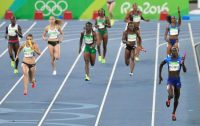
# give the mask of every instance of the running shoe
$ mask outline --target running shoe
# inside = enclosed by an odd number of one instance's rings
[[[174,114],[172,114],[172,121],[176,121],[176,115]]]
[[[167,100],[166,102],[166,106],[169,107],[170,107],[170,100]]]
[[[101,62],[102,61],[102,57],[100,56],[98,56],[98,61]]]
[[[35,88],[36,86],[35,82],[32,82],[32,88]]]
[[[18,74],[18,72],[19,74],[18,69],[14,69],[14,74]]]
[[[105,58],[103,59],[102,60],[102,64],[105,64],[106,62]]]
[[[85,77],[85,81],[89,81],[90,79],[90,78],[86,73]]]
[[[11,61],[11,67],[14,68],[15,66],[15,61]]]
[[[94,66],[90,66],[90,69],[93,70],[94,68]]]
[[[129,73],[130,76],[133,76],[133,73]]]
[[[57,73],[55,69],[52,74],[52,75],[56,75]]]

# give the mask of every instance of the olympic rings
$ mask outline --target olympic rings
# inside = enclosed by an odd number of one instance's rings
[[[61,0],[58,2],[57,3],[53,0],[49,0],[49,1],[45,3],[45,1],[43,0],[39,0],[35,2],[35,10],[39,10],[43,12],[44,16],[49,16],[51,15],[56,16],[60,16],[66,9],[67,11],[68,5],[68,4],[65,0]]]

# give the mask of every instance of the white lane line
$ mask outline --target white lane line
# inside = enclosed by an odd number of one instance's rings
[[[105,103],[109,90],[112,82],[116,67],[119,59],[122,48],[124,45],[123,46],[122,42],[121,40],[120,46],[118,50],[118,52],[113,66],[111,74],[109,80],[108,84],[106,88],[106,91],[105,91],[103,99],[99,110],[98,113],[95,123],[95,126],[98,126],[99,124],[99,123],[101,116]],[[126,30],[127,26],[127,24],[125,27]]]
[[[118,50],[117,56],[114,64],[113,67],[109,80],[105,93],[100,107],[97,117],[95,122],[95,126],[98,126],[99,124],[100,119],[103,109],[107,96],[110,88],[111,84],[114,74],[116,68],[119,58],[123,45],[124,44],[120,44],[120,46]]]
[[[61,85],[55,95],[53,99],[46,110],[44,114],[39,122],[37,126],[41,126],[43,123],[46,117],[50,111],[58,96],[62,90],[68,79],[74,68],[81,56],[83,52],[83,48],[82,51],[78,56],[71,67],[68,73],[64,79]],[[112,39],[108,39],[111,40],[120,39],[118,38],[114,38]],[[122,46],[121,44],[120,49],[121,50]],[[110,84],[112,80],[113,79],[111,79]],[[113,73],[114,75],[114,70]],[[120,54],[121,51],[119,53]],[[118,57],[119,59],[119,56]]]
[[[193,53],[195,61],[195,64],[197,69],[195,70],[197,70],[197,74],[199,83],[200,85],[200,70],[198,65],[197,54],[196,54],[194,40],[192,30],[191,25],[192,24],[188,23],[189,30],[191,41],[190,41],[192,45]]]
[[[24,75],[23,74],[20,78],[13,86],[2,99],[0,102],[0,105],[2,105],[2,104],[12,92],[16,87],[17,85],[18,87],[18,85],[23,78]],[[42,52],[40,56],[37,57],[36,62],[39,60],[46,51],[48,48],[49,47],[45,47],[45,48]],[[67,21],[62,27],[63,30],[64,28],[67,24]],[[69,41],[71,41],[70,39]]]
[[[37,23],[36,21],[25,31],[27,32],[24,32],[23,36],[27,34]],[[5,56],[5,54],[8,50],[9,49],[5,49],[3,52],[3,53],[0,54],[0,59],[4,54]]]
[[[7,23],[5,21],[0,24],[0,28],[5,24]]]
[[[154,126],[155,124],[155,115],[156,101],[156,93],[157,83],[157,79],[158,65],[158,61],[159,47],[159,41],[160,27],[160,23],[158,23],[157,26],[157,33],[156,48],[156,53],[155,62],[155,66],[154,81],[153,96],[152,111],[152,113],[151,126]]]
[[[43,123],[46,117],[50,111],[57,98],[62,90],[68,79],[70,75],[75,67],[81,56],[84,50],[83,48],[81,52],[79,55],[78,55],[70,69],[68,73],[65,77],[63,81],[58,90],[53,98],[53,99],[46,110],[44,114],[39,122],[37,126],[41,126]],[[84,46],[83,47],[84,49]]]

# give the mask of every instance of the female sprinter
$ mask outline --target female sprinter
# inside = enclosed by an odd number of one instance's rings
[[[56,75],[57,74],[56,70],[55,61],[58,60],[59,60],[60,56],[60,42],[63,41],[63,35],[64,35],[63,31],[62,31],[60,26],[62,22],[60,20],[56,20],[55,17],[51,16],[49,20],[49,22],[50,24],[46,27],[44,31],[43,36],[42,36],[45,41],[47,40],[48,42],[48,47],[50,54],[51,59],[51,63],[53,71],[52,75]],[[47,34],[48,36],[48,37],[46,36]]]
[[[109,12],[110,18],[111,20],[110,21],[112,26],[114,23],[113,14],[113,10],[115,6],[115,0],[107,0],[107,8]]]
[[[136,43],[137,41],[137,45],[138,47],[136,48],[142,48],[141,45],[141,39],[140,35],[136,29],[135,30],[134,24],[133,22],[129,22],[127,28],[126,32],[125,30],[123,34],[122,41],[125,45],[126,43],[125,56],[125,64],[128,66],[130,63],[130,76],[133,76],[133,72],[135,64],[135,55]]]
[[[85,28],[85,32],[84,30],[81,34],[80,40],[79,53],[81,52],[82,43],[84,40],[85,46],[84,52],[85,68],[85,80],[88,81],[90,80],[89,71],[89,64],[90,62],[91,66],[94,66],[96,57],[96,43],[97,39],[96,38],[96,34],[93,30],[92,28],[92,24],[91,22],[87,22]]]
[[[111,26],[109,18],[105,16],[105,11],[102,7],[98,12],[98,16],[99,15],[96,20],[95,25],[95,26],[98,30],[97,31],[97,47],[99,56],[98,57],[98,61],[103,63],[104,65],[106,62],[105,58],[107,50],[108,34],[107,27],[110,28],[111,28]],[[101,42],[103,39],[103,56],[101,53]]]
[[[140,21],[143,20],[148,22],[150,20],[144,19],[144,16],[143,18],[142,13],[139,9],[138,11],[138,7],[136,3],[135,4],[134,2],[132,11],[128,12],[125,18],[125,22],[127,22],[127,23],[131,21],[133,22],[136,29],[140,35],[141,37],[140,26]],[[140,51],[142,51],[143,50],[144,52],[144,49],[138,50],[137,48],[136,53],[136,55],[135,60],[138,61],[139,61],[139,57]]]
[[[172,114],[172,120],[175,121],[176,121],[176,110],[178,105],[180,94],[181,83],[180,76],[181,67],[182,67],[184,72],[186,72],[186,67],[184,62],[185,60],[184,56],[183,58],[179,57],[178,53],[178,49],[176,47],[172,47],[171,50],[171,54],[170,58],[168,55],[167,58],[163,61],[161,62],[159,70],[159,84],[161,84],[162,79],[163,81],[162,74],[161,75],[163,66],[167,63],[168,65],[168,79],[167,84],[168,98],[166,102],[166,106],[169,107],[170,105],[171,99],[174,98],[174,106]]]
[[[41,54],[41,53],[36,43],[36,42],[33,41],[33,37],[32,34],[29,34],[28,36],[27,34],[26,41],[23,45],[19,47],[19,49],[17,53],[16,59],[17,59],[21,51],[23,50],[24,56],[22,64],[22,69],[24,77],[23,76],[24,90],[24,95],[27,95],[28,83],[28,82],[32,83],[32,88],[36,87],[35,86],[35,73],[36,69],[35,65],[36,65],[35,57],[35,53],[39,55]]]
[[[11,67],[15,68],[14,69],[14,73],[17,74],[18,74],[18,66],[19,60],[18,58],[15,62],[15,60],[17,53],[18,50],[20,45],[19,42],[19,37],[22,38],[22,32],[21,27],[17,24],[16,23],[16,19],[13,15],[13,17],[11,17],[10,22],[11,20],[11,24],[7,27],[6,28],[6,33],[5,38],[8,39],[8,51],[10,56],[11,62]],[[13,54],[14,51],[14,56]]]
[[[178,15],[179,19],[178,17],[178,23],[175,16],[168,16],[168,19],[167,19],[169,23],[169,24],[166,29],[165,33],[164,38],[166,41],[167,43],[168,41],[167,51],[167,55],[170,55],[170,51],[173,46],[177,48],[178,48],[178,38],[181,24],[181,20],[180,9],[178,6]],[[167,37],[168,35],[169,33],[169,37]]]

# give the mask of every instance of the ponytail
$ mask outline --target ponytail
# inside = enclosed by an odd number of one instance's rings
[[[166,19],[169,24],[171,24],[171,16],[167,16],[167,19]]]
[[[56,19],[55,22],[55,24],[60,26],[62,23],[62,21],[58,19]]]

